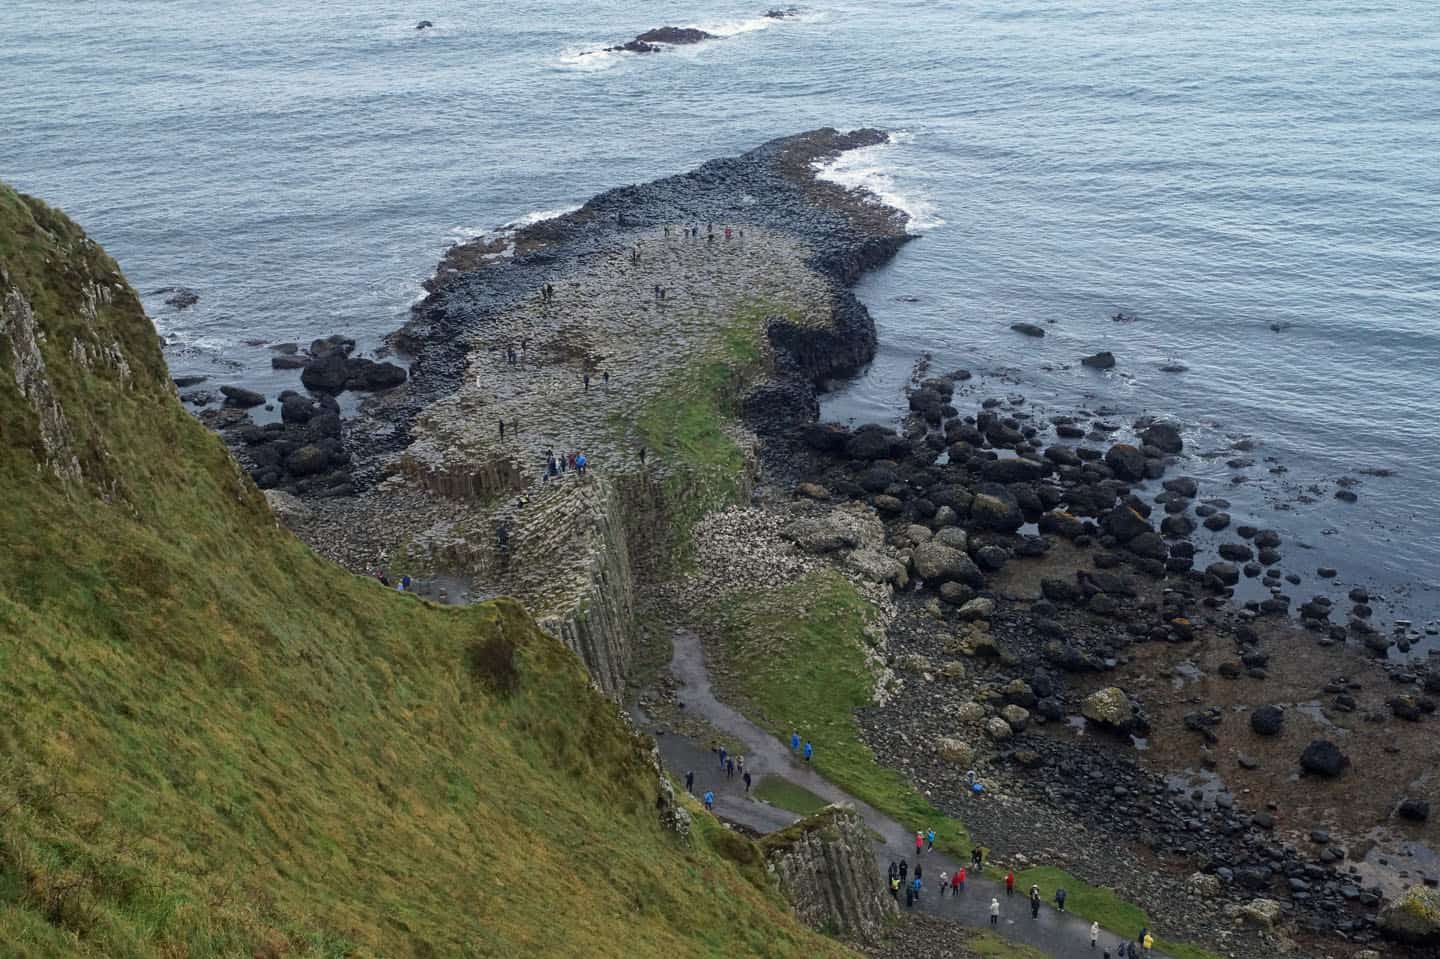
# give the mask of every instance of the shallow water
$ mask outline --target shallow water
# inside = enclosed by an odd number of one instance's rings
[[[175,368],[275,391],[298,384],[296,373],[271,373],[266,343],[348,332],[370,350],[399,323],[446,244],[540,212],[563,210],[608,187],[675,172],[802,128],[872,124],[898,132],[894,143],[848,158],[829,174],[909,209],[921,238],[860,286],[880,329],[881,352],[869,373],[826,405],[840,418],[894,418],[916,358],[930,350],[936,368],[999,372],[981,386],[1054,411],[1108,407],[1117,423],[1149,411],[1184,421],[1190,450],[1222,452],[1243,436],[1259,442],[1250,469],[1192,456],[1183,469],[1232,502],[1234,519],[1284,532],[1286,567],[1306,576],[1296,602],[1319,590],[1312,573],[1323,563],[1340,569],[1333,595],[1357,581],[1374,586],[1421,626],[1438,615],[1440,430],[1430,381],[1440,352],[1440,41],[1440,20],[1428,2],[1111,0],[812,4],[796,20],[765,21],[764,4],[676,2],[649,13],[621,3],[503,5],[443,0],[402,6],[359,0],[340,10],[268,0],[223,9],[193,0],[142,0],[103,6],[14,0],[0,8],[0,177],[71,212],[118,258],[139,290],[189,285],[202,300],[183,313],[146,298]],[[592,53],[663,22],[707,27],[724,39],[650,56]],[[1117,368],[1097,374],[1076,361],[1101,348],[1115,351]],[[1340,476],[1359,480],[1355,506],[1332,498]],[[1046,326],[1038,342],[1007,330],[1021,320]],[[1170,359],[1190,367],[1183,375],[1158,371]]]

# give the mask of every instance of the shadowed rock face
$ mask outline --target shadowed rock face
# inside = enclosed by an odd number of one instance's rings
[[[800,919],[811,927],[861,941],[874,942],[898,907],[876,879],[879,871],[869,833],[862,818],[851,809],[833,806],[763,841],[768,869],[775,875]]]

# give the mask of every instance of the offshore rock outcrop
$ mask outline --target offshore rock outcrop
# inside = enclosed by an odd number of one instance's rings
[[[800,919],[813,928],[845,938],[865,942],[876,942],[887,921],[899,911],[896,902],[883,890],[870,833],[861,816],[848,807],[830,806],[818,813],[762,840],[768,870],[775,876]]]

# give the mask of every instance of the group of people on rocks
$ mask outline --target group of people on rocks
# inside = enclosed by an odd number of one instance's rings
[[[550,449],[546,449],[546,470],[544,478],[547,482],[551,478],[559,477],[567,472],[572,472],[582,477],[586,475],[588,464],[588,459],[585,453],[577,451],[557,455]]]

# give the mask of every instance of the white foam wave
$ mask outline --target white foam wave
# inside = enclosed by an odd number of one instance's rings
[[[947,222],[939,215],[937,203],[919,194],[918,188],[909,183],[901,183],[905,179],[903,169],[897,166],[897,149],[914,140],[909,131],[897,131],[882,143],[845,152],[834,159],[817,163],[815,169],[818,178],[852,189],[863,189],[874,195],[879,202],[902,211],[908,215],[907,231],[913,232],[938,228]]]
[[[619,63],[619,54],[603,49],[592,48],[584,50],[574,49],[563,51],[559,57],[559,63],[566,68],[578,71],[598,71],[610,69]]]
[[[581,205],[576,204],[567,206],[531,212],[525,214],[515,220],[503,224],[500,229],[506,231],[511,231],[543,221],[556,218],[581,209]]]

